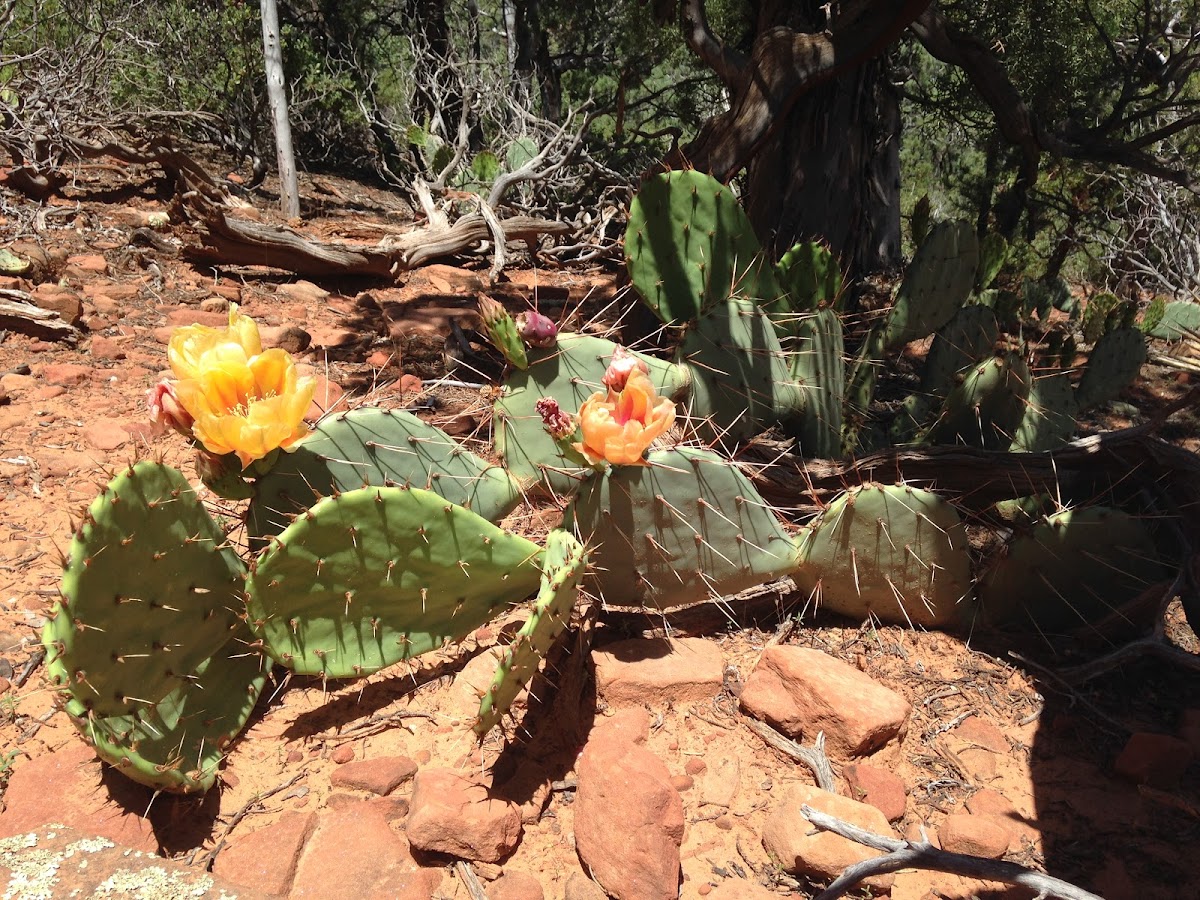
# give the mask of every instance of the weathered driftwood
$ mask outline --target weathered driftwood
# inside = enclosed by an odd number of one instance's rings
[[[0,293],[0,327],[38,338],[73,343],[78,340],[80,333],[76,328],[61,319],[57,312],[43,309],[35,305],[29,295],[21,291],[2,289]]]
[[[283,269],[306,277],[359,276],[390,278],[401,272],[468,251],[480,243],[491,239],[492,233],[485,218],[478,214],[464,215],[446,229],[422,229],[386,239],[373,246],[317,241],[288,227],[261,223],[229,215],[225,209],[209,203],[193,204],[198,214],[195,234],[201,243],[185,247],[184,256],[191,261],[211,265],[258,265]],[[506,240],[534,241],[543,235],[562,235],[571,229],[566,223],[521,216],[500,220]]]

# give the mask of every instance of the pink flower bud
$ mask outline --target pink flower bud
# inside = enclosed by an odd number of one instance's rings
[[[519,313],[516,319],[518,332],[523,340],[531,347],[546,348],[554,346],[557,335],[557,326],[553,321],[535,310]]]
[[[189,438],[193,437],[193,429],[194,419],[179,401],[175,391],[174,382],[164,378],[146,393],[151,423],[156,434],[161,434],[169,428]]]
[[[602,379],[603,384],[610,390],[618,393],[623,391],[630,376],[634,371],[639,371],[645,374],[649,374],[649,368],[647,364],[621,346],[616,346],[609,365]]]
[[[536,410],[542,418],[544,428],[553,437],[557,439],[565,439],[573,436],[576,430],[576,422],[572,416],[562,411],[557,401],[550,397],[543,397],[537,401],[535,406]]]

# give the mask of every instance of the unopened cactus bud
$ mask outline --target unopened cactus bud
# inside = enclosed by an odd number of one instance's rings
[[[193,437],[193,418],[178,400],[173,382],[167,379],[163,379],[146,393],[150,419],[155,434],[161,434],[169,428],[189,438]]]
[[[510,318],[509,314],[502,304],[487,295],[479,295],[479,309],[482,321],[489,328]]]
[[[649,366],[623,347],[618,345],[614,351],[608,367],[602,379],[603,384],[610,390],[618,393],[623,391],[631,374],[636,371],[649,374]]]
[[[542,419],[544,427],[549,434],[557,440],[567,439],[574,436],[577,426],[575,419],[560,408],[557,400],[551,397],[543,397],[537,401],[535,408]]]
[[[555,345],[557,337],[557,325],[550,319],[536,310],[532,310],[518,314],[516,318],[517,331],[528,346],[538,348],[548,348]]]

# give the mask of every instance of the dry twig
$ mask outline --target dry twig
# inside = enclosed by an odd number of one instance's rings
[[[830,763],[824,751],[825,738],[823,732],[819,732],[811,749],[785,737],[766,724],[747,717],[746,724],[768,744],[808,767],[812,772],[820,789],[833,793],[837,793],[835,777]]]
[[[909,868],[939,871],[977,879],[1019,886],[1035,891],[1039,897],[1066,900],[1103,900],[1099,896],[1062,880],[1008,861],[988,859],[945,851],[935,847],[927,841],[914,842],[879,835],[853,825],[804,805],[801,813],[818,829],[831,832],[859,844],[882,851],[886,854],[849,866],[816,900],[836,900],[867,878]]]

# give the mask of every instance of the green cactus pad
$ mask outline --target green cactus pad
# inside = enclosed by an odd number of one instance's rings
[[[322,499],[285,529],[257,559],[245,584],[250,625],[271,657],[297,673],[338,678],[365,675],[465,636],[510,604],[524,599],[537,588],[542,551],[536,544],[502,530],[486,520],[432,492],[415,488],[367,487]]]
[[[1034,377],[1029,392],[1024,415],[1014,434],[1010,450],[1016,452],[1040,452],[1055,449],[1071,438],[1075,430],[1079,410],[1068,372],[1058,372],[1048,375]]]
[[[482,699],[479,715],[473,730],[481,739],[496,725],[531,678],[569,621],[588,560],[585,547],[569,532],[557,528],[548,535],[539,592],[533,603],[530,617],[505,650],[489,689]]]
[[[253,637],[242,622],[229,640],[212,658],[202,661],[183,685],[174,689],[151,708],[126,715],[103,716],[89,710],[73,687],[64,706],[74,725],[102,759],[135,782],[172,793],[203,793],[213,785],[227,745],[243,730],[265,685],[266,673],[260,656],[246,650]],[[59,684],[70,685],[70,673],[57,657],[47,664],[52,680]]]
[[[1115,400],[1126,387],[1136,379],[1147,356],[1144,335],[1135,327],[1122,327],[1104,334],[1091,350],[1088,361],[1076,392],[1076,398],[1080,409],[1087,409]]]
[[[692,391],[688,414],[696,437],[703,442],[733,444],[775,425],[786,425],[799,419],[805,407],[805,391],[791,378],[790,365],[771,322],[759,306],[748,300],[732,298],[719,304],[690,326],[677,357],[690,371]]]
[[[552,438],[545,430],[535,403],[544,396],[556,399],[564,412],[575,414],[591,394],[604,390],[602,379],[617,345],[610,341],[590,335],[559,333],[555,348],[530,351],[530,367],[523,372],[513,372],[505,383],[504,392],[494,405],[495,448],[510,473],[526,483],[544,485],[557,494],[571,493],[587,471],[565,459]],[[676,399],[687,390],[689,375],[683,367],[643,354],[634,354],[648,365],[651,379],[660,394]]]
[[[789,574],[797,564],[794,542],[739,468],[717,453],[692,447],[650,452],[647,466],[617,466],[585,483],[564,516],[564,527],[572,527],[591,549],[590,555],[597,570],[590,577],[591,591],[609,604],[627,606],[641,605],[662,609],[692,604],[729,594]]]
[[[924,392],[944,397],[953,388],[962,370],[991,355],[1000,332],[995,313],[987,306],[971,305],[959,310],[950,321],[937,332],[927,357],[921,385]]]
[[[798,589],[812,596],[822,607],[862,621],[872,615],[885,622],[922,627],[953,627],[969,623],[973,611],[971,569],[966,530],[955,508],[933,493],[901,485],[887,486],[868,484],[839,495],[799,539],[801,563],[793,577]]]
[[[625,243],[628,270],[635,288],[661,320],[668,323],[695,320],[711,306],[736,295],[756,302],[773,301],[781,294],[771,266],[765,262],[758,237],[732,191],[712,177],[693,170],[662,173],[646,180],[631,205]]]
[[[1151,336],[1163,340],[1178,341],[1189,331],[1200,331],[1200,303],[1188,301],[1173,301],[1163,304],[1161,314],[1145,330]]]
[[[1032,378],[1028,366],[1019,354],[1009,353],[985,360],[969,370],[961,383],[947,397],[938,421],[927,431],[926,438],[930,443],[960,443],[984,449],[1007,449],[1025,416]]]
[[[1100,340],[1106,330],[1106,325],[1109,315],[1120,306],[1121,302],[1117,296],[1109,292],[1102,292],[1094,295],[1087,303],[1083,311],[1081,323],[1085,341],[1092,343]]]
[[[971,226],[964,221],[944,221],[934,226],[920,246],[904,277],[885,325],[886,347],[896,349],[934,332],[950,321],[969,296],[973,287],[979,254],[978,241]]]
[[[225,645],[238,621],[243,565],[180,472],[157,462],[142,461],[118,474],[90,506],[71,543],[61,583],[61,597],[42,633],[48,655],[66,675],[69,690],[82,707],[104,717],[144,714],[191,678],[198,668]]]
[[[785,295],[781,308],[772,308],[772,312],[789,313],[799,313],[813,311],[826,307],[837,309],[842,287],[842,272],[830,249],[825,245],[813,242],[804,242],[793,245],[775,265],[776,280]]]
[[[311,506],[319,497],[369,486],[411,486],[430,489],[455,505],[467,507],[489,521],[498,522],[522,500],[521,486],[500,466],[492,465],[466,450],[449,435],[406,411],[363,408],[324,418],[313,432],[290,452],[281,454],[273,469],[256,483],[256,493],[247,512],[248,531],[257,540],[277,534],[299,513]]]
[[[1090,507],[1062,511],[1045,519],[1029,533],[1013,540],[1002,558],[982,577],[979,590],[980,605],[985,619],[990,624],[1051,630],[1069,629],[1101,619],[1166,576],[1151,533],[1142,521],[1120,510],[1104,507]]]
[[[976,285],[979,290],[989,289],[1007,260],[1010,250],[1010,246],[1004,236],[997,232],[989,232],[984,237],[979,246],[979,261],[976,280]]]
[[[804,415],[799,429],[800,451],[805,457],[828,458],[835,457],[840,454],[843,411],[846,387],[846,368],[842,322],[832,308],[824,308],[797,321],[795,348],[791,357],[791,375],[801,387],[805,400]]]

